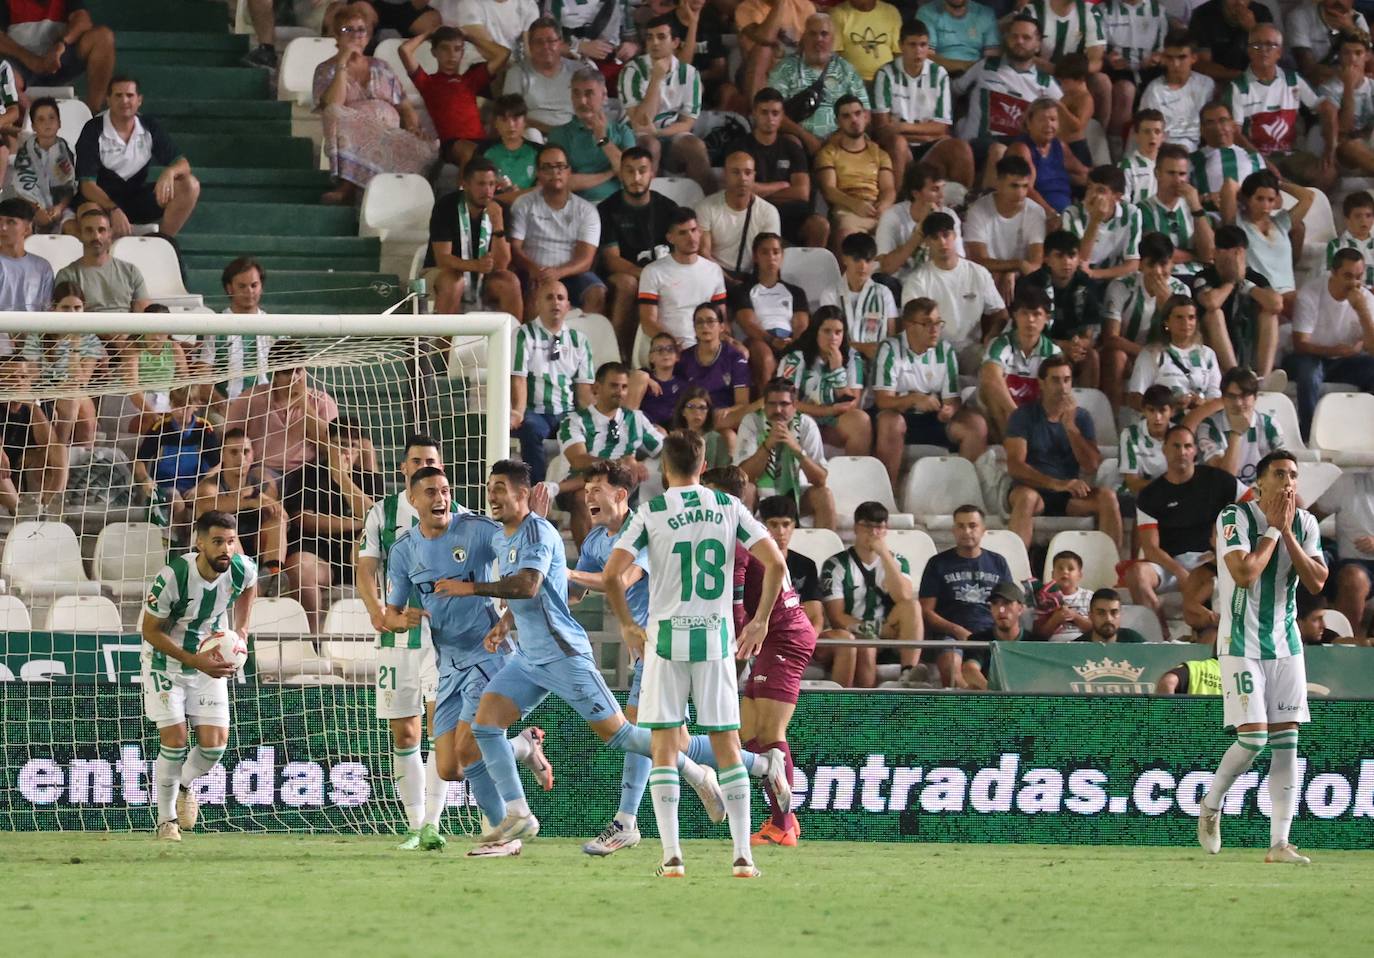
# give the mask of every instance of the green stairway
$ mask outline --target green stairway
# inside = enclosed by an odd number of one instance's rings
[[[219,281],[223,266],[240,255],[253,255],[268,273],[263,308],[280,313],[378,313],[402,299],[405,285],[395,275],[379,273],[380,245],[376,239],[359,237],[356,210],[320,205],[319,195],[330,188],[329,176],[318,169],[318,156],[310,140],[291,136],[291,104],[277,101],[267,71],[242,65],[250,38],[229,33],[225,4],[205,0],[87,0],[93,21],[116,31],[117,72],[138,78],[145,99],[143,111],[163,122],[203,185],[200,205],[176,240],[187,275],[188,289],[205,297],[207,306],[220,310],[227,300]]]

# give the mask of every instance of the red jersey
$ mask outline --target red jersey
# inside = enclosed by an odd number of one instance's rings
[[[437,73],[431,75],[419,69],[410,75],[421,95],[433,122],[440,141],[461,140],[477,141],[485,138],[477,103],[477,94],[489,84],[490,76],[485,64],[476,64],[461,75]]]
[[[801,598],[791,584],[790,577],[784,568],[784,580],[769,620],[765,647],[778,643],[796,647],[815,646],[817,634],[805,611]],[[734,586],[735,590],[734,613],[737,632],[750,620],[759,603],[764,579],[764,565],[741,546],[737,545],[734,569]]]

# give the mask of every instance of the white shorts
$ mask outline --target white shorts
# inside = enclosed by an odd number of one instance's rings
[[[1304,656],[1299,655],[1276,659],[1260,660],[1222,654],[1219,659],[1223,687],[1224,727],[1230,729],[1246,724],[1305,723],[1311,721],[1308,706]]]
[[[737,730],[740,724],[735,662],[733,658],[693,662],[662,659],[656,653],[651,643],[645,647],[645,662],[639,698],[637,725],[650,728],[672,728],[684,725],[689,699],[696,707],[698,725],[707,732]]]
[[[1156,563],[1147,563],[1157,575],[1159,582],[1154,590],[1156,594],[1161,594],[1180,591],[1182,584],[1176,577],[1162,566]],[[1209,553],[1189,552],[1174,557],[1177,562],[1190,572],[1198,567]]]
[[[153,669],[151,657],[143,656],[141,676],[145,717],[161,728],[183,724],[190,718],[192,725],[203,725],[228,728],[230,724],[228,678],[215,678],[198,671],[174,672]]]
[[[387,720],[415,717],[424,714],[424,702],[433,702],[437,699],[438,677],[436,654],[431,646],[417,649],[384,647],[377,649],[376,694],[376,711],[378,719]]]

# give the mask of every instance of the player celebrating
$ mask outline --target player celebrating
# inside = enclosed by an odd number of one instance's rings
[[[199,652],[201,641],[232,626],[246,641],[249,611],[256,593],[257,571],[254,561],[239,552],[236,517],[221,511],[207,511],[195,521],[195,551],[171,559],[154,578],[147,597],[142,625],[141,671],[145,716],[159,727],[160,750],[154,767],[157,813],[157,839],[181,841],[181,830],[195,827],[199,805],[189,788],[193,782],[213,769],[225,751],[229,728],[228,678],[236,669],[213,651]],[[188,718],[195,726],[197,745],[188,758]]]
[[[422,709],[426,712],[433,742],[434,703],[439,680],[428,619],[422,618],[418,626],[397,633],[386,630],[386,611],[379,593],[379,583],[387,582],[388,556],[398,537],[419,521],[408,495],[410,478],[421,468],[441,468],[443,464],[438,441],[418,433],[408,438],[400,468],[406,487],[377,501],[366,516],[363,533],[355,552],[356,584],[377,635],[376,713],[379,720],[389,721],[393,744],[393,777],[397,794],[405,810],[408,826],[405,840],[397,847],[404,850],[442,848],[446,841],[437,829],[446,804],[447,782],[438,774],[436,750],[432,747],[426,763],[420,757]]]
[[[751,656],[762,644],[786,571],[780,551],[762,526],[735,497],[700,486],[705,443],[699,434],[675,430],[664,442],[662,465],[667,491],[639,508],[617,542],[605,569],[608,602],[621,623],[622,635],[634,654],[645,657],[640,713],[642,724],[654,731],[650,788],[663,848],[660,877],[680,877],[686,874],[678,834],[679,774],[673,763],[689,696],[696,704],[699,723],[710,733],[712,746],[721,766],[720,776],[733,845],[733,875],[743,878],[758,877],[750,846],[750,789],[739,746],[739,708],[734,661],[733,595],[734,543],[738,541],[764,564],[765,576],[754,617],[739,634],[738,657]],[[647,631],[633,620],[620,577],[638,549],[648,548],[650,557],[650,628],[655,642],[646,645]]]
[[[382,624],[388,633],[413,633],[427,623],[437,661],[437,695],[432,698],[431,732],[433,744],[431,758],[442,781],[464,778],[488,820],[499,823],[506,811],[472,737],[471,724],[486,683],[501,669],[506,656],[486,649],[483,640],[499,616],[490,598],[441,596],[435,589],[438,580],[470,580],[488,573],[495,559],[491,543],[498,526],[494,521],[453,505],[449,483],[442,469],[423,465],[412,472],[407,491],[417,526],[402,531],[389,551],[386,608]],[[526,764],[547,791],[553,784],[553,772],[542,751],[543,731],[530,726],[511,743],[515,759]],[[432,822],[424,823],[418,846],[425,849],[442,848],[445,843]],[[520,854],[520,843],[517,839],[503,854]],[[417,715],[414,729],[417,748],[419,731]]]
[[[1302,642],[1295,624],[1297,584],[1319,595],[1329,573],[1323,562],[1317,521],[1311,513],[1296,506],[1298,465],[1292,453],[1277,449],[1259,461],[1255,484],[1259,497],[1227,506],[1217,518],[1216,535],[1223,561],[1218,564],[1219,601],[1218,654],[1222,676],[1225,727],[1236,729],[1237,740],[1224,755],[1211,787],[1201,802],[1197,838],[1204,849],[1215,855],[1221,848],[1220,821],[1223,798],[1236,779],[1247,771],[1267,742],[1273,751],[1269,779],[1272,804],[1270,846],[1265,862],[1310,864],[1288,840],[1297,797],[1296,755],[1299,724],[1310,721]]]

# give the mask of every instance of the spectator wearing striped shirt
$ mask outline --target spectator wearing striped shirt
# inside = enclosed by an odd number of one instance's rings
[[[866,380],[863,356],[850,343],[848,325],[840,306],[821,306],[797,341],[797,348],[784,355],[777,368],[777,375],[794,383],[798,392],[798,410],[816,419],[825,441],[844,447],[846,455],[868,455],[872,446],[871,423],[861,404]]]
[[[905,182],[906,169],[912,162],[922,162],[939,171],[942,179],[957,181],[969,189],[974,184],[974,154],[967,143],[951,136],[954,117],[949,73],[932,59],[929,31],[920,19],[906,21],[901,27],[900,56],[879,68],[874,78],[872,111],[875,141],[892,156],[895,182]]]
[[[1191,156],[1193,185],[1199,190],[1205,204],[1212,209],[1220,209],[1222,202],[1228,197],[1234,199],[1242,182],[1251,174],[1268,168],[1264,158],[1250,147],[1237,145],[1236,128],[1231,109],[1225,102],[1208,103],[1202,110],[1200,129],[1202,143]]]
[[[1155,173],[1157,192],[1139,205],[1143,233],[1157,232],[1168,236],[1174,245],[1173,273],[1186,281],[1213,258],[1214,246],[1213,229],[1197,190],[1189,181],[1189,164],[1187,150],[1178,144],[1165,144],[1159,150]]]
[[[1107,134],[1123,137],[1132,116],[1138,87],[1155,71],[1159,60],[1158,54],[1168,31],[1167,14],[1163,0],[1107,0],[1099,8],[1107,51],[1104,57],[1104,72],[1112,83],[1110,115],[1103,118]]]
[[[1030,0],[1021,10],[1034,17],[1040,28],[1042,39],[1038,63],[1042,69],[1050,71],[1069,54],[1082,54],[1088,59],[1089,73],[1086,82],[1095,104],[1095,115],[1105,123],[1110,112],[1111,81],[1103,70],[1107,44],[1104,34],[1100,7],[1086,0]]]
[[[593,379],[591,345],[578,331],[566,328],[564,322],[570,303],[566,287],[555,279],[543,283],[532,298],[536,306],[536,318],[517,329],[511,380],[511,435],[521,441],[521,457],[529,465],[533,482],[543,481],[547,465],[543,442],[557,433],[565,417],[590,404]]]
[[[276,337],[264,334],[250,336],[230,334],[202,336],[199,354],[193,354],[193,366],[197,363],[228,377],[213,385],[217,400],[224,401],[235,399],[248,388],[269,383],[268,358],[271,347]],[[230,304],[221,312],[236,315],[261,315],[267,312],[260,307],[266,280],[265,270],[255,259],[245,256],[232,260],[221,273],[222,286]]]
[[[547,144],[536,154],[538,189],[522,196],[511,206],[509,240],[514,266],[521,275],[527,291],[537,289],[551,281],[559,281],[565,288],[571,303],[589,313],[605,314],[606,285],[592,270],[600,240],[600,219],[595,206],[570,191],[571,168],[567,152],[563,147]],[[534,296],[526,297],[526,317],[534,315]]]
[[[1080,238],[1080,256],[1083,262],[1082,268],[1095,280],[1110,280],[1136,272],[1140,261],[1141,220],[1139,210],[1124,200],[1125,180],[1123,171],[1115,166],[1105,165],[1094,168],[1089,174],[1087,192],[1083,201],[1069,207],[1064,213],[1064,227]]]
[[[1141,109],[1132,117],[1133,145],[1117,164],[1125,172],[1126,184],[1125,198],[1128,202],[1139,205],[1157,192],[1156,170],[1159,149],[1165,142],[1166,121],[1162,112],[1152,109]],[[1186,161],[1188,153],[1186,148],[1183,155]]]
[[[1174,412],[1172,391],[1168,386],[1158,383],[1144,390],[1140,403],[1141,419],[1121,432],[1119,440],[1120,465],[1124,491],[1137,495],[1153,480],[1164,473],[1167,467],[1164,451],[1164,442]]]
[[[1253,370],[1239,366],[1228,371],[1222,378],[1221,408],[1197,423],[1196,428],[1200,461],[1230,473],[1247,486],[1255,481],[1259,461],[1271,452],[1283,448],[1283,440],[1272,417],[1256,408],[1260,382]],[[1197,411],[1205,413],[1216,407],[1206,403]]]
[[[1333,268],[1335,254],[1342,249],[1353,249],[1359,252],[1365,264],[1365,285],[1374,285],[1374,196],[1366,190],[1358,190],[1351,193],[1342,201],[1344,228],[1340,234],[1328,242],[1325,258],[1327,269]]]
[[[656,168],[680,171],[698,183],[706,194],[714,193],[714,176],[705,144],[690,132],[702,110],[702,80],[692,64],[678,59],[677,54],[686,31],[674,12],[650,20],[645,29],[645,53],[626,64],[619,77],[621,99],[626,109],[626,116],[640,145],[654,153]]]
[[[1045,332],[1050,313],[1049,298],[1043,289],[1029,286],[1019,291],[1011,305],[1012,329],[996,337],[989,345],[980,371],[978,393],[979,403],[989,420],[990,431],[995,438],[1004,435],[1011,413],[1039,399],[1038,370],[1045,359],[1060,353],[1060,349]]]
[[[1173,243],[1164,234],[1150,233],[1140,241],[1140,270],[1112,281],[1107,288],[1104,310],[1104,325],[1102,339],[1102,383],[1115,409],[1124,399],[1123,387],[1132,364],[1148,342],[1157,316],[1174,295],[1189,295],[1189,286],[1172,274]]]
[[[1337,155],[1342,164],[1352,167],[1365,177],[1374,172],[1374,147],[1370,143],[1371,132],[1374,128],[1374,82],[1367,74],[1369,55],[1369,41],[1367,33],[1361,35],[1343,35],[1339,41],[1339,71],[1318,88],[1317,92],[1323,101],[1336,107],[1338,111],[1337,127],[1339,139]]]

